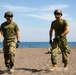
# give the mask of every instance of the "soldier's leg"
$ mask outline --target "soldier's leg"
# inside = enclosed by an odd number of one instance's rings
[[[58,47],[56,43],[55,42],[52,44],[52,48],[51,57],[52,64],[54,67],[57,63],[57,59]]]
[[[5,48],[4,53],[4,54],[5,66],[9,68],[10,66],[10,61],[8,51],[7,53]]]
[[[56,46],[54,45],[55,48],[52,49],[51,56],[51,61],[53,66],[54,67],[49,70],[51,71],[57,70],[57,58],[58,48],[57,44]]]
[[[64,63],[64,67],[66,67],[68,63],[68,58],[67,54],[68,46],[66,37],[63,37],[60,42],[60,46],[62,54],[62,62]]]
[[[68,63],[68,59],[67,52],[67,47],[65,45],[62,49],[61,47],[62,57],[62,62],[64,63],[64,67],[66,67]]]
[[[13,42],[9,44],[9,49],[10,61],[10,67],[11,69],[14,65],[14,59],[15,55],[16,47],[14,42]]]
[[[10,62],[9,55],[9,51],[8,47],[9,49],[8,44],[5,39],[3,42],[3,48],[4,54],[5,66],[8,67],[10,66]]]

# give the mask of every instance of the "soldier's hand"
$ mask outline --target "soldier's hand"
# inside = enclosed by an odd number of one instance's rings
[[[49,41],[50,45],[52,42],[51,38]]]
[[[18,48],[20,44],[20,41],[17,41],[16,46],[16,48]]]
[[[56,37],[58,38],[56,39],[60,40],[62,37],[62,35],[60,35]]]
[[[58,44],[59,40],[61,40],[62,36],[62,35],[60,35],[55,38],[55,39],[57,42]]]

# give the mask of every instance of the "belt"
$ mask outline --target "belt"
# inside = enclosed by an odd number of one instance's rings
[[[16,38],[4,38],[4,40],[14,40]]]

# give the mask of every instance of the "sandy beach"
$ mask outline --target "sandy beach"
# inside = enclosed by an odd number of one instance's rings
[[[67,68],[68,66],[68,70],[66,71],[63,70],[62,55],[60,54],[59,53],[57,58],[58,60],[58,66],[59,70],[51,72],[50,73],[49,69],[52,68],[51,59],[50,61],[51,55],[52,54],[46,54],[47,51],[48,53],[48,48],[20,48],[16,50],[15,63],[14,69],[15,69],[14,73],[12,75],[76,75],[76,48],[74,47],[69,47],[70,51],[70,54],[68,54],[68,58],[69,62]],[[4,64],[4,61],[3,54],[4,53],[0,52],[0,75],[11,75],[9,74],[6,72],[6,68]]]

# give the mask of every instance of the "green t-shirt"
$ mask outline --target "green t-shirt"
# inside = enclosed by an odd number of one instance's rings
[[[7,39],[15,38],[16,36],[16,32],[20,30],[19,29],[16,23],[13,22],[9,23],[5,22],[1,24],[0,30],[2,31],[3,35],[4,38]]]
[[[61,35],[64,31],[65,29],[68,25],[67,21],[63,19],[58,20],[60,21],[56,20],[51,23],[51,28],[55,30],[55,37]]]

